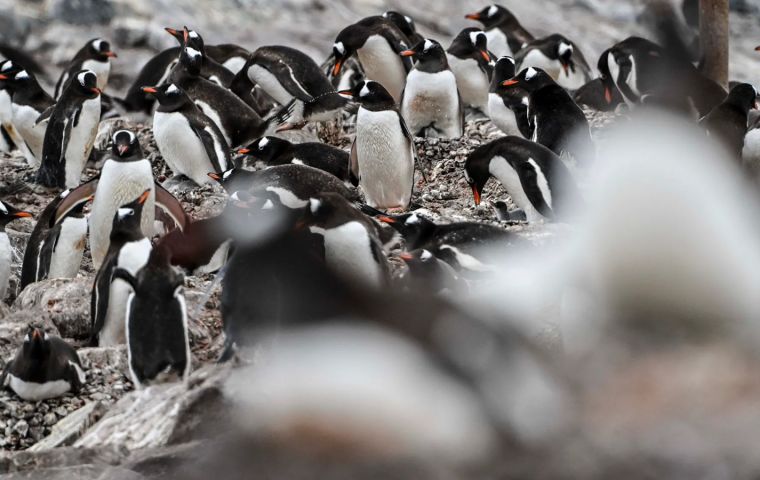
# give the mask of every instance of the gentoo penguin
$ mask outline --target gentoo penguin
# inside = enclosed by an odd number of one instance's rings
[[[39,217],[26,246],[23,262],[19,290],[23,290],[27,285],[50,278],[74,278],[78,273],[83,256],[87,238],[88,224],[88,218],[83,213],[83,209],[91,197],[87,197],[67,208],[63,201],[71,194],[70,190],[65,190],[50,202]]]
[[[699,123],[706,131],[709,136],[722,144],[737,159],[741,159],[747,131],[749,111],[758,107],[757,100],[758,93],[751,84],[743,83],[732,88],[725,100],[717,106],[707,115],[701,119]]]
[[[493,176],[501,183],[516,205],[524,211],[529,222],[535,222],[546,218],[550,219],[567,217],[569,204],[579,197],[570,172],[557,155],[547,148],[531,141],[513,136],[508,136],[493,141],[474,150],[468,157],[465,164],[465,178],[471,187],[476,205],[480,203],[482,192],[489,179]]]
[[[297,126],[309,121],[328,121],[337,118],[348,101],[336,92],[330,81],[310,57],[297,49],[284,46],[262,46],[254,52],[239,75],[247,75],[251,82],[261,87],[264,92],[284,107],[276,116],[276,121],[281,125],[280,129],[287,129],[293,126]]]
[[[515,55],[515,59],[521,69],[532,67],[546,71],[559,85],[569,90],[577,90],[588,82],[591,78],[591,70],[582,53],[576,44],[559,34],[555,34],[529,42]]]
[[[235,75],[225,67],[207,55],[205,44],[201,36],[196,31],[188,29],[186,26],[182,29],[175,29],[168,27],[164,28],[168,33],[175,37],[179,43],[181,48],[191,48],[201,53],[202,57],[201,76],[223,87],[229,87]]]
[[[579,105],[584,105],[599,111],[614,111],[619,105],[625,102],[617,88],[606,89],[603,79],[600,77],[590,81],[574,92],[573,97],[574,101]]]
[[[22,70],[21,66],[9,60],[0,62],[0,127],[2,127],[3,132],[7,134],[11,141],[24,155],[29,165],[36,168],[36,164],[31,161],[32,155],[25,143],[22,137],[13,124],[13,114],[11,98],[12,94],[12,86],[8,80]],[[8,151],[11,147],[3,135],[0,135],[0,141],[4,142],[3,148]]]
[[[591,138],[589,125],[584,113],[571,98],[567,91],[554,82],[550,76],[542,70],[529,67],[513,78],[502,83],[503,87],[520,89],[528,93],[527,117],[532,140],[547,147],[558,155],[578,165],[587,165],[592,161],[595,154]]]
[[[34,76],[26,70],[21,70],[6,81],[11,85],[12,94],[11,98],[13,117],[13,124],[23,139],[31,156],[27,160],[30,166],[38,167],[42,154],[46,125],[36,123],[41,114],[54,105],[54,100],[40,85]]]
[[[524,101],[526,93],[517,89],[503,86],[504,82],[514,77],[516,72],[514,58],[506,56],[497,60],[489,90],[488,115],[492,122],[503,132],[508,135],[522,135],[530,138],[531,133],[527,117],[527,106]]]
[[[353,97],[360,103],[356,123],[356,135],[351,152],[351,167],[366,197],[366,203],[375,208],[388,209],[406,209],[410,203],[413,190],[416,149],[413,138],[395,104],[393,97],[380,83],[373,81],[362,81],[353,90],[341,92]]]
[[[77,393],[86,380],[86,376],[77,353],[75,349],[59,337],[51,336],[39,328],[30,327],[22,344],[13,360],[7,364],[3,372],[2,385],[12,390],[21,398],[28,401],[38,401],[61,396],[69,392]]]
[[[27,212],[21,211],[5,202],[0,201],[0,302],[4,299],[7,291],[13,259],[13,252],[9,237],[5,230],[7,224],[14,220],[21,218],[29,218],[33,215]]]
[[[185,300],[181,289],[184,284],[184,277],[170,266],[168,252],[161,248],[153,248],[146,265],[134,273],[122,268],[117,268],[114,272],[114,280],[121,280],[130,285],[132,291],[129,295],[126,305],[126,337],[129,368],[132,380],[138,389],[154,383],[186,379],[191,367],[191,360]]]
[[[267,125],[256,112],[233,92],[215,83],[204,78],[200,75],[203,62],[203,54],[189,46],[182,49],[178,62],[174,67],[167,81],[184,90],[201,111],[216,123],[228,144],[234,147],[242,145],[262,136]]]
[[[109,346],[125,343],[125,323],[127,302],[131,289],[129,284],[113,276],[116,269],[123,269],[134,275],[147,263],[152,249],[150,240],[143,235],[141,228],[141,218],[144,205],[150,194],[150,190],[145,190],[138,198],[120,207],[113,218],[109,249],[105,259],[96,274],[91,300],[91,344],[102,346]]]
[[[97,88],[103,91],[107,85],[111,67],[110,63],[110,59],[118,56],[111,50],[109,42],[97,38],[89,41],[80,49],[64,70],[55,86],[54,97],[57,101],[62,94],[68,81],[76,76],[82,70],[90,70],[97,76]]]
[[[466,292],[469,288],[467,282],[457,273],[455,269],[426,249],[419,249],[411,252],[405,252],[398,255],[407,266],[407,270],[402,274],[401,279],[407,289],[413,292],[418,291],[432,292],[436,295],[441,295]]]
[[[208,172],[224,172],[231,166],[229,146],[217,125],[194,104],[183,89],[174,84],[167,84],[157,87],[144,87],[144,91],[157,97],[160,106],[154,114],[153,130],[156,143],[162,156],[175,175],[185,175],[199,185],[208,182]]]
[[[91,209],[89,241],[93,265],[95,269],[100,267],[109,249],[109,242],[113,218],[119,207],[137,197],[147,189],[150,193],[143,207],[141,219],[141,230],[146,237],[152,237],[154,233],[155,205],[155,193],[154,180],[151,163],[143,154],[138,138],[132,131],[120,130],[113,133],[111,152],[103,164]]]
[[[37,182],[48,187],[72,188],[79,185],[83,169],[90,155],[97,132],[100,120],[101,105],[100,98],[101,91],[97,86],[97,79],[95,73],[89,70],[82,70],[75,73],[64,89],[56,104],[45,112],[37,121],[38,123],[47,122],[43,146],[41,164],[37,174]]]
[[[480,22],[485,27],[489,50],[494,53],[497,57],[506,56],[513,56],[526,44],[534,40],[536,38],[524,28],[513,14],[505,8],[499,5],[491,5],[478,12],[467,14],[465,18]]]
[[[462,101],[465,105],[479,110],[484,113],[488,113],[489,86],[493,71],[493,62],[487,47],[487,39],[485,33],[475,28],[466,28],[455,37],[447,51],[448,63],[457,80],[457,85]]]
[[[743,164],[747,169],[751,175],[760,180],[760,111],[755,110],[750,112],[747,131],[744,137],[744,141],[742,153]]]
[[[445,51],[437,41],[427,39],[412,49],[402,52],[401,55],[416,58],[415,67],[408,74],[406,86],[402,94],[401,113],[412,133],[417,136],[429,136],[449,138],[458,138],[463,134],[464,122],[464,107],[458,91],[456,77],[449,67]]]
[[[395,25],[408,39],[411,45],[415,45],[419,42],[424,41],[424,37],[417,32],[415,22],[410,16],[401,14],[400,12],[394,11],[385,11],[382,16]]]
[[[347,27],[339,33],[333,46],[334,65],[332,71],[332,76],[337,77],[340,73],[343,65],[349,57],[356,54],[366,79],[377,82],[384,86],[393,98],[395,103],[399,101],[406,81],[407,73],[411,70],[412,62],[398,54],[409,48],[410,44],[405,35],[391,22],[380,16],[368,17],[357,23]]]
[[[358,179],[351,174],[349,167],[349,153],[336,147],[318,142],[292,143],[282,138],[271,136],[267,136],[254,141],[246,147],[238,150],[238,153],[247,155],[268,165],[280,165],[288,163],[307,165],[327,172],[344,181],[350,181],[355,187],[358,183]]]

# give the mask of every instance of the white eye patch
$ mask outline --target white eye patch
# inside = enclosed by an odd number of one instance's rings
[[[492,17],[497,14],[498,10],[498,8],[496,5],[492,5],[489,9],[487,13],[488,18],[489,17]]]
[[[405,220],[405,224],[416,224],[420,222],[420,220],[417,214],[413,214]]]
[[[268,144],[269,143],[269,139],[266,137],[264,137],[260,140],[259,145],[259,150],[263,150]]]
[[[188,37],[196,39],[200,37],[199,36],[198,33],[192,30],[191,29],[188,33]]]
[[[179,90],[177,86],[173,84],[172,84],[166,89],[167,94],[174,94],[179,92]]]
[[[200,57],[201,55],[201,53],[197,50],[194,49],[190,47],[188,47],[185,49],[188,55],[194,58]]]
[[[130,208],[119,208],[117,212],[120,219],[124,219],[128,216],[134,215],[134,210]]]
[[[8,210],[3,202],[0,202],[0,212],[7,214],[8,212]]]
[[[317,199],[312,198],[309,202],[310,202],[310,209],[312,214],[316,214],[320,208],[321,206],[321,201]]]
[[[82,72],[77,76],[78,82],[79,80],[80,85],[84,86],[86,84],[86,80],[89,75],[94,76],[96,75],[91,71],[89,70],[86,71]]]
[[[10,70],[13,66],[13,64],[10,60],[3,62],[2,67],[0,70],[1,71],[6,71]]]
[[[431,41],[427,39],[426,39],[423,46],[424,51],[428,51],[430,49],[434,47],[434,43]]]
[[[102,39],[94,39],[91,44],[94,48],[96,51],[100,51],[103,41]]]
[[[558,51],[560,56],[563,56],[567,51],[572,52],[573,50],[573,46],[569,44],[562,42],[559,44]]]
[[[537,75],[539,73],[533,67],[529,67],[526,72],[525,79],[529,81]]]
[[[481,34],[485,34],[481,31],[474,31],[469,33],[470,40],[474,47],[477,44],[478,38]]]
[[[234,169],[231,169],[223,173],[222,177],[226,180],[229,176],[233,173]]]
[[[431,260],[433,256],[432,253],[427,250],[423,250],[420,257],[422,261],[427,261]]]
[[[24,69],[16,74],[15,79],[20,80],[24,79],[28,79],[30,77],[28,73]]]
[[[344,44],[342,42],[338,42],[334,44],[334,49],[337,51],[342,55],[344,55],[346,51]]]
[[[404,16],[404,18],[406,21],[410,26],[414,23],[412,18],[408,16]]]
[[[367,85],[369,85],[365,82],[360,92],[360,97],[364,97],[369,95],[370,93],[370,91]]]

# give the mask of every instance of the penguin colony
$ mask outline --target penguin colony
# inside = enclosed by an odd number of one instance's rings
[[[242,347],[256,346],[261,335],[280,326],[349,315],[369,315],[357,300],[396,289],[442,296],[465,291],[489,273],[490,254],[522,245],[521,239],[502,227],[472,222],[437,224],[415,204],[416,189],[432,173],[433,159],[419,157],[414,137],[457,138],[464,134],[466,115],[489,119],[506,136],[472,150],[461,174],[471,189],[473,202],[480,205],[491,179],[501,184],[511,199],[510,222],[569,222],[585,174],[594,167],[595,148],[580,104],[604,111],[653,104],[686,112],[742,163],[760,160],[760,127],[749,120],[758,92],[749,84],[737,84],[728,92],[702,75],[698,68],[649,40],[632,36],[601,53],[594,73],[577,43],[558,32],[538,39],[506,8],[493,4],[465,16],[477,23],[448,40],[422,37],[411,18],[395,11],[365,18],[339,31],[323,64],[287,45],[263,45],[251,51],[237,45],[206,45],[199,33],[188,28],[165,28],[179,43],[147,61],[124,99],[108,96],[108,78],[116,54],[105,39],[90,39],[63,70],[53,92],[46,92],[36,78],[37,67],[8,59],[0,63],[0,122],[8,150],[18,149],[34,173],[28,180],[51,189],[56,197],[38,216],[23,258],[20,289],[49,278],[73,278],[79,273],[84,255],[90,254],[97,273],[92,286],[90,343],[103,346],[127,344],[129,371],[136,386],[187,378],[192,365],[182,273],[215,272],[221,277],[225,347],[220,361],[235,357]],[[77,391],[87,378],[74,348],[32,325],[14,359],[6,363],[1,383],[26,400],[38,400]],[[110,147],[97,177],[83,178],[103,117],[147,114],[160,155],[175,177],[197,184],[220,184],[229,197],[221,215],[204,219],[190,218],[178,200],[157,181],[135,130],[110,131]],[[336,120],[348,124],[353,141],[348,151],[323,143],[293,144],[277,133]],[[0,200],[0,295],[5,298],[14,257],[5,226],[33,216]],[[391,271],[403,264],[400,281]]]

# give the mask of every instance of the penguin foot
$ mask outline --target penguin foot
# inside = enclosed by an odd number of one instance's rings
[[[277,127],[278,128],[274,131],[277,133],[290,130],[299,130],[305,127],[306,123],[307,122],[302,122],[293,124],[289,123],[286,123]]]

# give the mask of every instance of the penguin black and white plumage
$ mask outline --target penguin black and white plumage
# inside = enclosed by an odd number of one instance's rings
[[[741,159],[748,127],[748,117],[750,110],[757,108],[757,91],[751,84],[743,83],[732,88],[725,100],[717,106],[707,115],[701,119],[699,123],[711,138],[722,144],[736,159]]]
[[[382,16],[398,27],[401,32],[408,38],[410,45],[414,45],[424,40],[424,37],[417,32],[415,23],[412,17],[408,16],[396,11],[387,11],[382,14]]]
[[[94,269],[99,268],[108,251],[112,222],[117,209],[122,205],[131,201],[148,189],[150,193],[143,207],[141,219],[141,230],[146,237],[153,237],[154,227],[156,195],[154,178],[150,161],[144,156],[137,136],[129,130],[118,130],[112,136],[111,154],[107,157],[102,167],[90,214],[90,223],[89,242]]]
[[[760,179],[760,111],[754,110],[750,112],[746,134],[745,133],[742,154],[743,165],[748,169],[751,174]]]
[[[360,103],[356,123],[356,135],[351,152],[351,167],[366,197],[366,203],[375,208],[388,209],[406,209],[410,203],[414,184],[414,176],[416,149],[413,138],[390,93],[380,83],[373,81],[362,81],[353,90],[341,93],[351,96]]]
[[[456,36],[447,50],[447,54],[449,66],[456,77],[458,89],[463,103],[467,106],[477,109],[484,113],[488,114],[489,88],[494,66],[492,58],[488,50],[487,38],[484,32],[476,28],[465,28]]]
[[[616,88],[607,89],[602,78],[600,77],[588,82],[579,89],[574,92],[573,97],[574,101],[579,105],[584,105],[596,110],[605,112],[614,111],[619,105],[625,103],[618,89]]]
[[[52,336],[38,328],[31,327],[14,359],[5,366],[1,385],[12,390],[21,398],[28,401],[38,401],[58,397],[70,392],[77,393],[86,381],[86,376],[77,353],[75,349],[59,337]]]
[[[30,166],[37,167],[42,156],[46,125],[37,123],[38,118],[55,103],[53,99],[40,85],[36,78],[26,70],[21,70],[6,81],[11,85],[11,100],[14,126],[23,139],[31,156],[26,159]]]
[[[117,56],[112,50],[108,41],[98,38],[89,41],[79,50],[64,70],[55,86],[54,97],[57,100],[61,97],[67,82],[75,77],[82,70],[88,70],[93,71],[97,78],[96,87],[102,91],[107,87],[111,66],[109,61]]]
[[[23,69],[20,65],[9,60],[0,62],[0,125],[2,129],[9,137],[13,145],[9,144],[4,135],[0,135],[0,141],[4,150],[9,152],[14,144],[24,155],[29,165],[35,168],[36,164],[31,161],[33,155],[29,151],[22,137],[13,124],[13,112],[11,99],[12,93],[12,86],[9,80]]]
[[[177,39],[181,48],[191,48],[201,53],[202,57],[201,76],[223,87],[229,87],[235,75],[235,74],[212,58],[207,55],[205,43],[200,35],[196,31],[189,29],[186,26],[182,29],[165,28],[166,31]]]
[[[283,46],[262,46],[254,52],[239,75],[247,75],[253,84],[257,85],[284,108],[274,118],[284,129],[310,121],[328,121],[337,118],[348,101],[336,92],[330,81],[315,62],[309,56],[294,48]]]
[[[458,138],[463,134],[464,122],[464,107],[458,91],[457,80],[448,63],[446,53],[441,45],[433,40],[428,39],[401,54],[416,59],[415,67],[409,72],[401,101],[401,112],[410,130],[414,135],[423,137],[430,136],[449,138]]]
[[[404,283],[405,288],[413,292],[418,291],[431,292],[436,295],[445,295],[455,293],[467,292],[469,287],[465,279],[458,274],[455,269],[426,249],[420,249],[410,252],[405,252],[398,255],[407,266],[407,270],[402,274],[401,279]]]
[[[348,152],[333,146],[318,142],[292,143],[282,138],[271,136],[266,136],[253,142],[243,149],[238,150],[238,153],[247,155],[268,165],[280,165],[289,163],[305,165],[319,169],[329,173],[344,181],[350,181],[355,187],[358,183],[358,179],[351,175],[349,164],[350,157]]]
[[[116,269],[122,269],[134,275],[147,264],[152,248],[150,240],[143,235],[141,228],[141,218],[144,205],[150,194],[150,190],[146,190],[136,199],[120,207],[114,215],[108,252],[96,275],[91,300],[91,343],[100,346],[110,346],[125,343],[125,323],[127,303],[131,288],[128,283],[113,276]]]
[[[182,89],[173,83],[155,87],[145,87],[144,91],[157,97],[160,106],[153,115],[153,131],[156,143],[162,156],[175,175],[185,175],[199,185],[208,182],[208,172],[222,173],[231,166],[229,146],[216,123],[199,109]]]
[[[191,366],[187,313],[184,296],[181,290],[184,284],[184,277],[171,267],[167,250],[160,248],[153,248],[146,265],[134,273],[122,268],[117,268],[114,272],[114,279],[126,282],[132,290],[126,304],[126,337],[129,369],[133,383],[139,388],[155,383],[177,380],[186,380]]]
[[[493,141],[474,150],[468,157],[465,164],[465,177],[472,189],[475,203],[479,205],[484,187],[490,178],[494,177],[501,183],[516,205],[524,211],[529,222],[535,222],[544,219],[562,219],[570,214],[570,205],[580,197],[570,171],[555,153],[541,145],[519,137],[508,136]]]
[[[515,55],[515,59],[521,69],[532,67],[544,70],[561,86],[569,90],[577,90],[588,82],[591,78],[591,69],[582,53],[576,44],[560,34],[555,34],[529,42]]]
[[[523,27],[513,13],[507,9],[499,5],[492,5],[482,9],[478,12],[467,14],[465,18],[480,22],[484,27],[488,41],[489,50],[494,53],[497,57],[506,56],[514,56],[524,45],[534,40],[536,38]]]
[[[19,289],[23,290],[27,285],[50,278],[74,278],[78,273],[84,253],[88,229],[88,218],[82,211],[92,197],[87,197],[78,202],[68,205],[64,204],[65,199],[71,194],[70,190],[65,190],[51,201],[38,218],[25,249]]]
[[[545,146],[572,164],[589,165],[595,155],[588,122],[581,108],[575,103],[566,90],[556,84],[550,76],[542,70],[529,67],[513,78],[502,83],[503,87],[518,88],[527,93],[527,117],[533,141]]]
[[[14,220],[21,218],[30,218],[32,214],[20,210],[7,203],[0,201],[0,301],[2,301],[5,297],[9,283],[11,268],[13,260],[13,252],[9,237],[5,229],[7,224]]]
[[[396,102],[400,101],[401,95],[406,82],[407,74],[412,69],[412,62],[399,54],[410,47],[409,39],[391,22],[380,16],[369,17],[347,27],[339,33],[333,46],[334,65],[332,71],[332,76],[337,77],[340,73],[343,65],[349,57],[356,54],[366,79],[377,82],[384,86]]]
[[[100,120],[101,107],[100,90],[97,86],[97,78],[94,72],[87,70],[80,70],[74,74],[64,89],[56,104],[45,112],[37,121],[38,123],[47,122],[44,139],[41,162],[36,181],[41,184],[48,187],[73,188],[80,184],[81,174],[90,155],[97,132]]]
[[[503,132],[508,135],[520,135],[530,137],[531,133],[527,117],[527,100],[524,103],[525,93],[513,88],[505,87],[504,83],[516,75],[515,62],[512,57],[505,56],[497,60],[489,90],[488,115],[492,122]]]
[[[228,144],[234,147],[246,144],[263,134],[267,125],[255,111],[233,92],[201,76],[201,71],[204,60],[203,53],[188,46],[182,49],[178,63],[174,66],[167,82],[175,85],[185,91],[202,112],[216,123]]]

